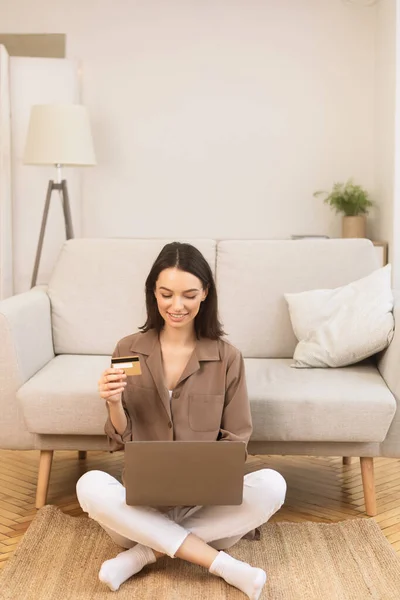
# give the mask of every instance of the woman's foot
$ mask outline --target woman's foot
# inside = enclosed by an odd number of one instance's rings
[[[99,572],[99,579],[104,583],[113,591],[117,591],[122,583],[141,570],[148,564],[156,562],[156,556],[151,548],[138,544],[130,549],[119,553],[115,558],[105,561],[102,565]]]
[[[262,589],[266,581],[267,577],[266,573],[262,569],[253,567],[246,563],[238,560],[221,551],[213,562],[209,570],[211,573],[221,577],[228,583],[243,591],[247,595],[250,600],[258,600],[261,594]]]

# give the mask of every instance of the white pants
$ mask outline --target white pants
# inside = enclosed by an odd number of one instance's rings
[[[283,504],[286,492],[286,482],[278,472],[270,469],[263,469],[244,475],[243,503],[236,506],[208,506],[176,507],[166,513],[162,513],[155,508],[127,506],[124,486],[108,473],[96,470],[89,471],[80,477],[76,485],[77,496],[82,509],[108,533],[115,543],[125,548],[131,548],[136,542],[173,557],[190,532],[194,534],[218,550],[226,549],[232,546],[248,532],[265,523]]]

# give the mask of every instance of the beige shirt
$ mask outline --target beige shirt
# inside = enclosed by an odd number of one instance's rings
[[[135,355],[139,356],[142,375],[128,377],[126,387],[122,395],[122,402],[127,420],[127,426],[122,436],[116,431],[109,416],[105,425],[105,432],[108,438],[110,451],[123,450],[125,442],[133,440],[174,440],[213,441],[217,440],[244,441],[247,446],[252,430],[252,422],[246,384],[243,358],[239,350],[226,341],[203,338],[197,340],[195,348],[171,396],[164,382],[161,348],[157,332],[153,329],[145,333],[138,332],[119,340],[112,357]]]

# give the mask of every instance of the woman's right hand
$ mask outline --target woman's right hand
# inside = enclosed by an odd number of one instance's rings
[[[98,390],[100,394],[100,397],[109,402],[117,404],[121,401],[122,393],[126,386],[126,379],[127,377],[123,369],[109,368],[103,372],[101,377],[98,382]]]

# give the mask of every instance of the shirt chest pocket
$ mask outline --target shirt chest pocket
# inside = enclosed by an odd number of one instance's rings
[[[204,432],[216,431],[220,429],[222,415],[224,404],[224,395],[192,394],[189,397],[189,407],[188,411],[189,421],[189,426],[193,431]]]

